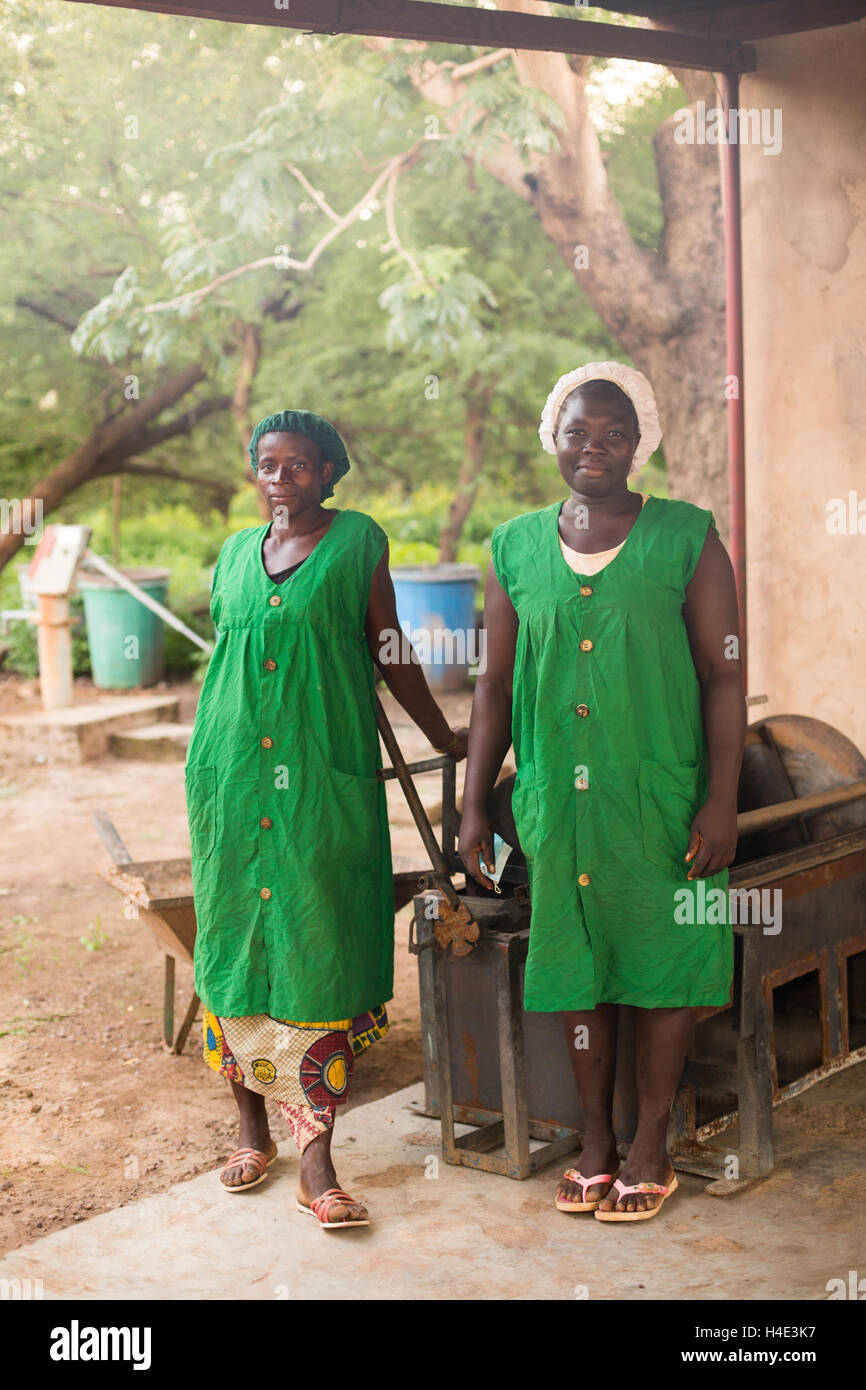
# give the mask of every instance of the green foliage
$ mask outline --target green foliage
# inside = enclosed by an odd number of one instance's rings
[[[433,360],[449,352],[458,352],[466,334],[480,340],[483,331],[474,311],[483,304],[495,309],[496,301],[487,285],[478,276],[463,268],[467,249],[433,245],[417,258],[423,279],[413,272],[387,287],[379,296],[379,303],[389,314],[386,341],[389,350],[407,345],[411,352],[426,351]],[[401,264],[400,258],[393,257],[382,264],[386,272]]]
[[[622,210],[630,232],[639,245],[652,249],[659,248],[663,227],[663,210],[654,168],[653,135],[658,126],[687,100],[681,87],[677,84],[664,87],[648,95],[639,103],[621,109],[617,112],[620,129],[602,136],[602,146],[611,187]]]
[[[26,621],[16,621],[10,623],[7,634],[3,640],[9,647],[4,660],[4,669],[18,674],[29,679],[35,678],[38,673],[37,641],[35,631]]]
[[[28,679],[36,679],[39,671],[36,626],[24,621],[12,621],[9,626],[7,635],[3,640],[9,647],[4,662],[4,669],[14,672]],[[83,613],[83,603],[79,595],[70,598],[70,616],[76,620],[71,630],[73,676],[88,676],[91,672],[90,659]]]
[[[554,379],[580,361],[619,353],[528,206],[480,168],[479,155],[507,137],[527,156],[550,148],[563,119],[555,102],[521,85],[508,58],[468,79],[461,124],[455,134],[408,80],[416,51],[371,52],[353,37],[330,38],[46,1],[10,5],[0,20],[0,51],[8,81],[0,98],[3,149],[0,188],[9,227],[0,247],[0,337],[8,367],[0,391],[0,495],[17,496],[72,451],[97,421],[131,407],[124,388],[134,373],[143,397],[188,362],[203,361],[209,376],[179,409],[206,395],[230,394],[237,380],[239,322],[260,326],[263,350],[251,401],[254,415],[296,405],[331,417],[348,442],[353,465],[336,503],[387,515],[394,563],[433,559],[464,456],[468,422],[480,409],[485,421],[477,494],[458,553],[481,564],[496,520],[551,500],[561,485],[537,438],[538,414]],[[207,580],[222,538],[231,529],[260,522],[240,440],[225,412],[146,452],[148,463],[236,489],[227,522],[213,510],[213,492],[194,483],[123,478],[120,564],[165,566],[171,570],[170,605],[208,638]],[[603,142],[610,178],[636,239],[656,247],[662,222],[649,136],[682,97],[672,88],[627,105]],[[389,158],[410,152],[394,191],[393,224],[386,216],[387,185],[306,273],[272,264],[276,253],[303,261],[330,227],[364,197]],[[93,525],[92,549],[111,558],[111,478],[100,478],[67,498],[57,519]],[[197,648],[166,630],[168,669],[200,668]],[[480,51],[433,44],[424,53],[433,62],[470,62]],[[0,605],[19,606],[12,567],[0,575]],[[259,260],[262,268],[227,279],[205,298],[177,300]],[[16,628],[17,660],[27,664],[27,632]]]

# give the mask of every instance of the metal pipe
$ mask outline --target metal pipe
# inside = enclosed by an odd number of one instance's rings
[[[37,639],[40,689],[43,708],[49,710],[70,707],[73,703],[72,649],[71,644],[69,598],[65,596],[39,594],[38,599],[38,620]]]
[[[839,806],[866,797],[866,780],[857,780],[845,786],[826,790],[797,798],[789,802],[775,804],[740,813],[737,818],[737,828],[740,836],[780,826],[803,814]]]
[[[84,553],[84,560],[133,596],[145,606],[156,614],[165,622],[186,637],[205,652],[211,655],[214,645],[206,641],[193,631],[161,604],[101,557],[88,549]]]
[[[736,581],[740,626],[740,650],[744,687],[747,691],[747,635],[744,386],[742,247],[739,140],[727,138],[731,131],[729,112],[738,106],[739,81],[737,72],[725,71],[722,75],[723,108],[726,136],[722,149],[722,172],[726,294],[726,369],[729,388],[727,394],[729,507],[730,513],[730,553]]]

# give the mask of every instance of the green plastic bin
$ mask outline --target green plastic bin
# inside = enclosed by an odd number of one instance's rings
[[[102,576],[80,574],[78,584],[82,595],[93,680],[96,687],[104,689],[125,689],[155,685],[162,678],[164,625],[159,617],[130,594]],[[165,605],[170,571],[162,568],[122,569],[123,574],[151,597]]]

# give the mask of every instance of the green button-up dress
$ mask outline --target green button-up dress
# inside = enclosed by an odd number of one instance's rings
[[[732,972],[732,941],[727,898],[728,872],[689,882],[685,860],[692,820],[707,794],[707,759],[700,692],[683,615],[684,593],[697,565],[713,514],[686,502],[649,497],[619,553],[594,576],[575,575],[561,553],[557,526],[561,502],[497,526],[492,538],[492,559],[498,579],[520,618],[514,670],[512,729],[517,771],[512,803],[518,835],[529,869],[532,910],[524,1003],[528,1011],[590,1010],[603,1001],[644,1007],[721,1006],[729,1001]]]
[[[394,893],[385,789],[376,774],[381,762],[375,707],[374,670],[364,631],[372,574],[388,543],[384,531],[364,513],[341,509],[311,554],[288,581],[276,587],[263,568],[262,546],[269,525],[240,531],[223,543],[214,575],[211,610],[219,635],[203,684],[185,767],[196,917],[195,978],[197,992],[212,1013],[222,1017],[268,1014],[278,1019],[352,1019],[393,997]]]

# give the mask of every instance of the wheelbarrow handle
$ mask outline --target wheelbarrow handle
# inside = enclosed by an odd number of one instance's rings
[[[95,809],[91,814],[93,822],[105,847],[115,864],[132,864],[132,858],[111,819],[105,811]]]
[[[377,724],[397,778],[400,783],[416,825],[426,848],[438,884],[451,905],[456,909],[460,907],[460,899],[453,886],[446,862],[394,733],[378,695],[376,695]]]

